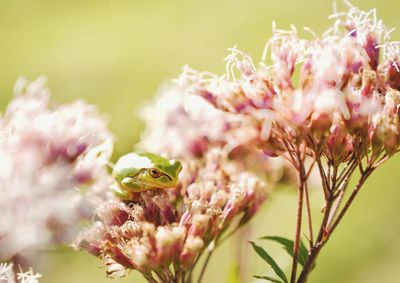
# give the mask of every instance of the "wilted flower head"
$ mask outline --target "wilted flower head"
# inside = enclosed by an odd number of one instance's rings
[[[74,227],[83,218],[91,215],[91,208],[100,201],[105,199],[110,177],[107,173],[106,164],[112,152],[112,137],[107,128],[106,122],[98,113],[95,107],[81,101],[55,106],[51,100],[43,78],[30,83],[22,79],[17,82],[15,96],[0,119],[0,209],[2,213],[0,224],[0,258],[7,260],[17,254],[29,256],[38,249],[69,240],[74,233]]]

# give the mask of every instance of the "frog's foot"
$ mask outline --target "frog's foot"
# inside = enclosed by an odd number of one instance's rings
[[[132,198],[132,196],[130,192],[122,189],[118,186],[117,185],[113,185],[112,187],[111,185],[111,189],[118,198],[122,200],[131,200]]]

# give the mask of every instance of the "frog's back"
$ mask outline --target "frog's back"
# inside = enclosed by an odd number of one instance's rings
[[[165,173],[172,177],[177,177],[177,174],[181,171],[182,167],[181,162],[177,160],[171,160],[162,156],[155,154],[147,152],[143,152],[145,153],[138,153],[137,155],[148,158],[152,164],[151,166],[155,167],[161,170]]]
[[[134,176],[140,172],[144,168],[150,168],[154,165],[147,153],[130,153],[121,157],[114,166],[113,173],[114,178],[118,181],[121,181],[125,177],[130,176]]]

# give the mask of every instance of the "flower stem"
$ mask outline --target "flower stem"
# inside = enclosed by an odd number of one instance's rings
[[[368,177],[372,172],[374,169],[370,167],[366,169],[365,168],[364,172],[360,178],[358,183],[357,183],[356,187],[350,196],[348,200],[341,211],[340,212],[336,219],[336,220],[333,221],[333,223],[330,228],[330,233],[332,233],[340,222],[352,203],[363,185]]]
[[[297,204],[297,211],[296,232],[295,239],[293,249],[293,257],[291,277],[290,283],[295,283],[296,279],[298,260],[300,240],[301,233],[302,219],[303,198],[304,196],[304,188],[306,180],[304,178],[304,168],[303,164],[299,161],[299,182]]]
[[[305,188],[306,204],[306,208],[308,224],[309,232],[309,249],[311,250],[313,246],[313,234],[312,217],[310,203],[308,185],[307,187],[307,182],[305,182]]]
[[[321,250],[327,242],[330,237],[337,226],[342,220],[345,214],[348,210],[361,188],[371,173],[373,172],[374,168],[368,166],[363,172],[355,188],[347,201],[342,209],[339,213],[336,219],[332,220],[333,224],[328,226],[331,221],[330,218],[332,214],[331,210],[334,202],[334,198],[328,199],[327,201],[325,210],[318,237],[314,246],[311,250],[308,257],[303,269],[296,283],[306,283],[309,275],[316,260]],[[336,210],[337,208],[333,209]]]
[[[211,242],[213,243],[209,244],[213,246],[210,248],[209,248],[207,256],[203,265],[197,281],[197,283],[201,283],[202,280],[205,273],[206,268],[215,249],[216,242]]]
[[[151,283],[157,283],[157,280],[153,277],[151,273],[145,273],[143,274],[147,281]]]
[[[328,221],[333,202],[332,200],[328,200],[326,204],[326,208],[325,209],[323,218],[315,245],[313,247],[309,253],[309,255],[297,282],[298,283],[305,283],[318,255],[323,246],[326,242],[326,225]]]

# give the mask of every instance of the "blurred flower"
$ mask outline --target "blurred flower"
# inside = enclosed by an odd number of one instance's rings
[[[186,162],[186,168],[191,167],[192,160],[200,159],[215,148],[221,149],[231,160],[238,160],[235,166],[242,166],[242,170],[260,173],[263,177],[268,176],[268,181],[273,182],[290,180],[291,172],[283,159],[279,158],[272,158],[253,146],[252,142],[258,137],[258,125],[253,118],[248,119],[245,115],[234,115],[215,108],[200,97],[188,94],[184,86],[186,79],[195,80],[195,71],[186,67],[181,77],[175,84],[163,87],[154,101],[146,106],[142,111],[142,116],[146,124],[146,128],[138,145],[140,149],[165,155]]]
[[[111,180],[105,167],[112,152],[113,139],[107,128],[106,122],[98,113],[95,107],[79,101],[68,104],[53,106],[49,93],[45,86],[45,79],[40,78],[30,83],[21,78],[16,85],[15,96],[0,119],[0,209],[2,213],[0,224],[0,258],[7,260],[19,253],[32,258],[36,250],[60,243],[65,243],[73,236],[80,220],[91,216],[93,206],[107,198],[108,186]]]
[[[229,136],[240,126],[240,121],[214,108],[199,97],[193,95],[185,97],[183,93],[176,87],[171,87],[165,86],[160,92],[154,102],[142,110],[142,116],[146,124],[146,129],[139,145],[155,152],[176,158],[189,157],[202,157],[211,147],[216,146],[225,145],[231,140]]]
[[[41,278],[41,274],[37,273],[33,273],[35,272],[30,267],[28,271],[24,272],[20,267],[18,272],[16,270],[13,263],[0,263],[0,282],[9,283],[37,283],[40,281],[37,279]]]

